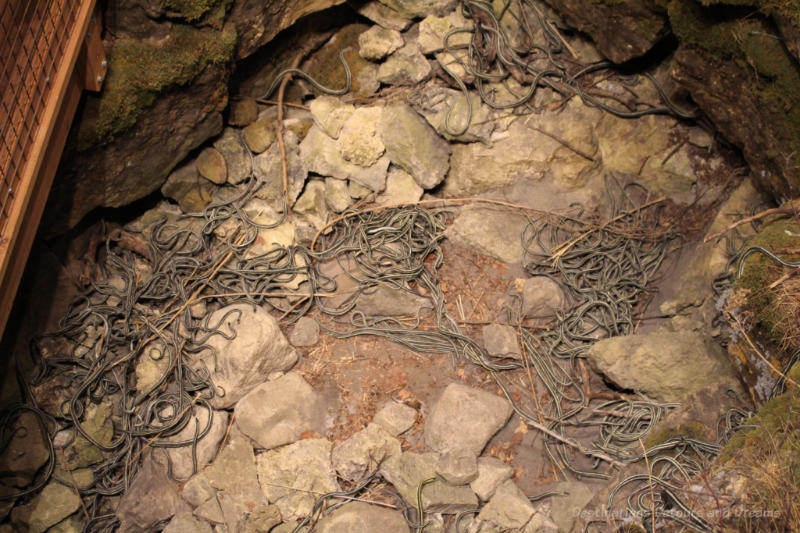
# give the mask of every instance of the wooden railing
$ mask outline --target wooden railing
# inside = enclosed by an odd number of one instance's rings
[[[0,0],[0,337],[4,331],[45,204],[81,94],[84,89],[99,90],[105,75],[106,65],[101,36],[102,25],[95,0]]]

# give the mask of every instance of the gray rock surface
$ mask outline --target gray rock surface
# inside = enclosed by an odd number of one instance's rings
[[[334,448],[331,457],[333,467],[341,477],[348,480],[357,481],[361,479],[367,474],[373,471],[386,459],[400,454],[401,450],[400,442],[379,425],[371,423],[364,429],[356,433]]]
[[[471,30],[473,26],[472,21],[465,18],[462,14],[460,9],[458,9],[445,16],[437,16],[433,15],[425,17],[419,24],[419,34],[417,40],[418,45],[423,54],[427,55],[444,48],[443,39],[450,31],[460,29],[466,29]],[[454,33],[448,41],[448,46],[452,48],[463,45],[468,45],[471,38],[471,32],[465,32],[463,33]]]
[[[347,209],[354,202],[350,195],[348,183],[347,181],[334,178],[325,178],[325,198],[328,208],[335,213],[341,213]]]
[[[391,29],[387,29],[380,26],[373,26],[368,30],[359,35],[358,41],[359,45],[359,55],[366,59],[376,61],[381,60],[399,48],[403,46],[404,42],[403,38],[399,31]]]
[[[81,503],[80,498],[74,489],[67,487],[56,482],[50,482],[29,503],[15,507],[11,512],[11,522],[22,531],[27,531],[33,533],[41,533],[64,519],[80,508]]]
[[[216,490],[210,483],[205,475],[199,474],[194,476],[184,484],[181,495],[192,507],[198,507],[216,494]]]
[[[259,480],[264,496],[272,503],[278,506],[284,520],[303,517],[310,513],[318,494],[340,490],[330,460],[332,443],[324,439],[306,439],[259,455],[257,459]]]
[[[393,9],[402,15],[410,19],[424,17],[430,15],[444,15],[455,9],[458,0],[380,0],[381,3]]]
[[[494,457],[478,457],[477,462],[478,474],[477,478],[470,483],[470,486],[479,498],[483,501],[489,501],[494,494],[497,487],[505,481],[511,479],[514,472],[511,466]]]
[[[382,107],[359,107],[347,118],[342,127],[337,140],[339,150],[343,158],[347,161],[362,167],[369,167],[376,163],[384,153],[385,149],[379,131],[380,118],[382,114]]]
[[[480,141],[484,143],[489,143],[495,127],[495,121],[491,120],[492,114],[491,108],[482,102],[479,94],[470,92],[468,101],[464,96],[462,92],[451,89],[436,88],[424,89],[421,94],[412,99],[412,105],[442,137],[448,140],[463,142],[469,142]],[[457,64],[451,65],[444,63],[455,72]],[[464,128],[471,115],[471,119],[465,132]]]
[[[227,182],[234,185],[242,182],[252,173],[252,169],[250,157],[245,143],[240,132],[232,128],[226,128],[223,132],[222,136],[214,142],[214,147],[222,154],[225,159],[227,171]]]
[[[122,497],[115,513],[120,521],[120,531],[139,531],[151,529],[160,522],[168,520],[178,513],[188,512],[189,508],[179,495],[173,482],[167,477],[166,468],[155,461],[154,455],[145,458],[143,465],[127,491]]]
[[[212,531],[211,527],[206,521],[198,520],[189,512],[181,512],[174,516],[163,530],[163,533],[211,533]]]
[[[185,446],[177,448],[165,448],[170,458],[173,476],[178,479],[186,479],[194,474],[194,460],[199,470],[212,461],[216,454],[220,443],[225,434],[228,427],[229,415],[226,411],[218,411],[212,410],[211,417],[211,422],[208,432],[197,440],[194,453],[196,458],[192,457],[192,446]],[[207,409],[198,406],[194,408],[193,415],[185,427],[177,434],[166,439],[171,442],[185,442],[193,440],[196,428],[199,435],[209,424],[209,413]]]
[[[319,533],[409,533],[409,527],[403,516],[402,512],[360,502],[347,503],[324,518],[317,524],[316,529]]]
[[[324,180],[316,179],[311,179],[307,183],[305,188],[295,203],[294,211],[303,221],[317,230],[323,228],[327,222],[329,213],[326,197],[326,186]]]
[[[557,282],[545,276],[535,276],[524,280],[522,288],[522,313],[524,317],[531,318],[546,318],[554,316],[555,312],[563,308],[566,303],[566,298],[564,292]]]
[[[297,441],[305,430],[324,431],[324,422],[325,410],[320,397],[302,377],[298,372],[290,372],[280,378],[260,384],[253,389],[237,403],[234,411],[237,427],[261,448],[270,449]]]
[[[386,182],[386,190],[378,196],[375,201],[379,204],[397,204],[412,203],[420,200],[424,192],[424,188],[420,187],[411,175],[401,168],[390,166]]]
[[[203,178],[198,172],[195,164],[190,163],[177,169],[169,175],[161,190],[163,195],[176,201],[184,213],[195,213],[200,212],[211,202],[215,187],[209,180]]]
[[[439,455],[436,466],[436,472],[446,481],[452,485],[465,485],[475,480],[478,476],[478,468],[476,456],[469,453],[453,452],[446,452]]]
[[[492,356],[520,358],[521,354],[516,330],[512,326],[497,324],[487,324],[482,329],[483,344],[488,354]]]
[[[54,444],[60,457],[62,466],[68,470],[85,467],[95,464],[103,460],[105,456],[101,449],[97,447],[80,434],[75,434],[73,439],[73,431],[59,432],[54,440]],[[112,409],[109,401],[105,400],[99,404],[90,403],[86,410],[81,424],[83,429],[96,441],[105,446],[110,446],[113,440],[113,425],[111,419]],[[63,434],[68,444],[61,449],[60,439]]]
[[[276,212],[283,211],[283,180],[280,150],[278,143],[273,143],[268,149],[254,158],[254,175],[262,185],[255,192],[256,197],[267,201]],[[287,157],[287,177],[289,193],[289,202],[293,205],[302,191],[308,175],[308,169],[301,157],[299,151],[299,142],[297,137],[294,133],[287,131],[284,135],[284,140]]]
[[[213,326],[219,324],[220,330],[229,336],[235,332],[236,336],[230,340],[220,335],[214,335],[206,343],[216,350],[216,362],[205,352],[201,355],[215,386],[224,390],[224,396],[216,396],[209,401],[215,409],[223,409],[231,407],[242,397],[259,384],[264,382],[271,373],[288,370],[297,360],[297,353],[282,334],[276,319],[261,307],[245,304],[234,304],[216,311],[209,317],[209,324]]]
[[[381,3],[377,0],[373,0],[366,2],[354,1],[351,5],[357,10],[359,14],[374,22],[382,27],[398,31],[404,31],[412,24],[412,20],[404,16],[397,11]]]
[[[194,510],[194,515],[206,522],[210,522],[214,524],[225,524],[225,518],[217,496],[215,495],[199,506]]]
[[[412,427],[416,420],[417,412],[414,408],[404,404],[392,401],[383,406],[376,414],[373,418],[373,423],[382,427],[393,436],[397,436],[403,433]]]
[[[27,486],[34,478],[38,470],[48,462],[49,453],[45,443],[45,434],[37,416],[30,412],[24,412],[15,420],[8,420],[8,426],[3,429],[8,432],[9,438],[1,452],[0,459],[0,478],[6,486],[11,485],[22,488]]]
[[[198,501],[211,492],[213,498],[215,494],[211,489],[233,495],[243,506],[252,509],[264,503],[264,497],[261,491],[257,474],[255,457],[253,448],[249,441],[237,428],[232,427],[228,441],[213,463],[191,479],[184,488],[184,496],[187,496],[186,489],[191,484],[193,494]]]
[[[453,223],[446,231],[445,235],[454,242],[465,247],[470,247],[507,263],[522,264],[524,253],[520,238],[524,229],[528,222],[524,215],[512,211],[481,207],[463,208]]]
[[[477,497],[468,486],[453,486],[436,476],[436,465],[438,456],[434,453],[418,454],[405,452],[399,455],[388,458],[381,466],[380,472],[383,477],[392,484],[407,503],[416,508],[417,504],[417,491],[421,482],[433,477],[437,479],[433,482],[424,486],[422,494],[422,502],[426,512],[434,512],[453,513],[477,507]]]
[[[549,513],[552,521],[557,525],[559,531],[571,531],[574,524],[579,513],[594,496],[594,492],[591,486],[581,482],[570,481],[556,483],[551,489],[566,494],[563,496],[556,496],[550,499],[551,504]]]
[[[425,428],[425,441],[430,448],[440,453],[455,452],[478,456],[490,439],[510,418],[512,411],[511,407],[505,398],[457,383],[451,383],[444,391],[428,417]],[[463,431],[467,427],[470,431]]]
[[[381,117],[380,131],[387,154],[393,163],[397,165],[413,176],[419,185],[427,190],[441,183],[449,167],[450,146],[433,131],[426,121],[407,105],[394,105],[385,107]]]
[[[135,364],[136,388],[139,394],[146,394],[161,381],[167,371],[168,371],[175,356],[166,352],[164,343],[160,339],[149,343],[145,346]]]
[[[201,176],[218,185],[225,184],[227,177],[227,168],[224,156],[217,149],[210,147],[206,147],[199,154],[195,162],[196,170]]]
[[[261,153],[271,146],[276,139],[276,132],[275,124],[271,117],[265,116],[257,120],[243,129],[242,133],[246,144],[251,151],[257,154]]]
[[[374,191],[379,192],[385,188],[386,173],[389,165],[389,158],[385,156],[380,158],[374,165],[365,168],[349,162],[343,158],[336,140],[330,137],[315,125],[310,130],[300,145],[300,155],[309,170],[318,174],[335,178],[352,180]]]
[[[516,529],[524,527],[536,511],[530,501],[514,482],[510,480],[506,480],[497,487],[494,494],[478,515],[478,519],[488,522],[500,528]]]
[[[422,53],[421,53],[417,44],[412,42],[407,44],[393,53],[378,67],[377,76],[377,80],[383,84],[392,85],[401,85],[406,86],[418,84],[430,76],[432,72],[431,65]]]
[[[621,388],[635,390],[657,401],[670,402],[682,402],[691,394],[700,390],[713,382],[720,381],[728,383],[735,390],[739,390],[740,386],[733,368],[720,347],[703,333],[682,331],[678,332],[654,332],[646,334],[623,336],[600,340],[588,350],[587,357],[593,368]]]
[[[320,128],[328,135],[334,139],[338,138],[340,132],[345,122],[356,109],[353,105],[342,102],[340,98],[334,96],[324,95],[320,95],[310,102],[309,107],[315,124]]]
[[[299,319],[292,328],[288,338],[291,344],[297,347],[306,347],[315,345],[319,340],[320,327],[318,322],[314,319],[305,315]]]
[[[282,520],[279,508],[273,504],[259,507],[250,513],[245,524],[244,533],[258,533],[269,532],[275,525],[279,524]]]
[[[421,308],[432,308],[433,306],[429,299],[406,291],[381,284],[375,288],[364,292],[359,297],[356,304],[356,309],[363,312],[368,316],[416,316]]]

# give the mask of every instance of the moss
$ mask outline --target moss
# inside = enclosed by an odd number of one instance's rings
[[[186,25],[175,25],[167,38],[158,44],[123,38],[116,41],[109,57],[109,73],[97,107],[97,116],[91,126],[79,132],[78,148],[83,150],[109,139],[135,124],[142,111],[152,105],[158,95],[168,88],[187,84],[195,78],[210,64],[225,63],[231,59],[236,42],[236,32],[232,24],[220,30],[199,29]]]
[[[666,427],[656,431],[647,437],[644,442],[647,449],[650,449],[676,437],[681,437],[693,438],[701,440],[707,439],[708,428],[701,422],[696,420],[692,420],[680,424],[676,427]]]
[[[223,9],[223,13],[232,0],[160,0],[162,7],[184,18],[190,22],[199,20],[208,13],[214,12],[218,13],[221,6]]]
[[[778,292],[768,286],[785,272],[785,268],[762,254],[755,253],[747,257],[743,273],[734,286],[736,290],[743,289],[748,291],[746,311],[751,313],[762,333],[773,343],[780,344],[786,331],[787,323],[775,302]],[[762,229],[760,233],[749,242],[747,246],[760,246],[772,251],[796,247],[797,238],[786,233],[786,231],[798,233],[798,224],[792,219],[783,219],[772,223]],[[800,255],[790,255],[780,254],[789,261],[798,261]]]

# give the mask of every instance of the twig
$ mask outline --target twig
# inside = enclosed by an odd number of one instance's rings
[[[733,223],[724,229],[706,237],[703,241],[705,243],[717,238],[731,230],[741,225],[775,214],[793,214],[797,211],[798,207],[795,203],[798,200],[794,200],[790,205],[776,208],[772,208],[742,219]]]
[[[596,158],[577,148],[568,142],[564,139],[552,133],[546,131],[538,127],[527,124],[530,118],[526,120],[526,125],[531,129],[549,137],[555,140],[580,156],[592,162],[597,162]]]
[[[289,102],[283,102],[283,105],[287,107],[291,107],[304,110],[306,111],[310,111],[310,107],[300,104],[293,103]],[[259,103],[270,105],[279,105],[279,102],[276,100],[257,98],[254,100]]]
[[[651,527],[651,533],[655,533],[655,520],[656,516],[655,509],[655,499],[653,482],[652,473],[648,456],[646,448],[641,438],[638,439],[638,440],[643,451],[643,456],[646,464],[648,477],[648,481],[651,499],[651,521],[650,519]]]
[[[280,484],[261,481],[261,484],[289,490],[311,494],[320,495],[329,494],[324,492],[299,488]],[[334,496],[337,498],[352,501],[356,501],[368,503],[392,509],[399,509],[399,507],[383,502],[361,498],[345,496]]]
[[[743,336],[750,347],[762,361],[763,361],[777,374],[783,377],[785,381],[789,382],[796,387],[800,386],[798,383],[784,373],[779,370],[763,355],[750,338],[740,320],[739,317],[732,313],[725,313],[733,319],[738,327],[739,331]]]
[[[289,202],[288,169],[286,151],[283,135],[284,100],[286,88],[292,76],[290,72],[289,74],[285,75],[279,87],[277,103],[277,138],[281,155],[282,180],[283,194],[287,217],[290,221],[292,217],[291,206]],[[305,54],[302,51],[295,59],[290,68],[297,68]]]

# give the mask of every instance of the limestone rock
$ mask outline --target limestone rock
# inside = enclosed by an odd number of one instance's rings
[[[365,198],[374,192],[368,188],[361,185],[353,181],[348,181],[348,192],[350,196],[354,199],[361,199]]]
[[[356,481],[360,480],[367,474],[374,471],[386,458],[401,454],[400,442],[379,425],[371,423],[364,429],[358,432],[334,448],[331,456],[333,466],[337,473],[345,479]]]
[[[324,439],[306,439],[259,455],[257,459],[259,479],[263,493],[270,502],[277,505],[285,521],[294,518],[304,517],[310,513],[318,494],[340,490],[330,461],[331,443]],[[292,490],[282,487],[290,487],[302,490]]]
[[[473,25],[471,21],[465,18],[462,14],[460,9],[458,9],[445,16],[439,16],[431,15],[422,20],[419,24],[419,34],[417,41],[420,50],[425,54],[429,54],[444,48],[444,38],[450,31],[458,29],[464,29],[471,30]],[[456,47],[462,45],[468,45],[471,38],[470,31],[462,33],[454,33],[448,41],[448,47]]]
[[[476,456],[469,453],[453,452],[446,452],[439,455],[436,466],[436,472],[446,481],[452,485],[456,486],[461,485],[465,485],[478,478],[478,468]]]
[[[210,372],[210,376],[216,388],[224,391],[223,395],[217,395],[209,401],[215,409],[223,409],[231,407],[242,397],[259,384],[264,382],[271,373],[288,370],[297,360],[297,353],[282,334],[275,318],[261,307],[247,304],[234,304],[214,312],[209,319],[209,324],[218,326],[225,335],[219,334],[211,336],[206,343],[216,351],[216,365],[213,357],[203,353],[202,360]]]
[[[494,494],[478,515],[478,519],[489,522],[502,529],[506,528],[511,529],[524,527],[536,511],[530,501],[514,482],[510,480],[506,480],[498,486]]]
[[[35,414],[31,412],[24,412],[15,419],[8,420],[8,426],[3,429],[9,433],[8,441],[4,443],[4,447],[0,452],[0,477],[6,486],[11,485],[21,488],[28,486],[35,477],[38,470],[49,461],[49,453],[45,443],[46,429]]]
[[[227,182],[234,185],[240,183],[252,174],[253,170],[251,164],[251,160],[245,143],[240,132],[231,128],[226,128],[223,132],[222,136],[214,142],[214,146],[223,156],[225,160],[227,171]]]
[[[197,440],[194,451],[195,459],[192,458],[192,445],[175,448],[165,448],[171,462],[173,476],[178,479],[186,479],[194,474],[194,460],[197,464],[197,468],[201,469],[213,460],[215,456],[220,443],[225,434],[228,427],[229,415],[226,411],[210,411],[201,407],[195,407],[193,414],[186,426],[178,433],[165,439],[170,442],[191,442],[194,438],[196,427],[199,435],[208,427],[208,432]],[[211,418],[209,427],[209,415]]]
[[[245,127],[257,120],[259,111],[258,104],[254,99],[248,98],[247,99],[237,100],[233,101],[230,106],[228,121],[229,124],[234,126]]]
[[[328,208],[325,193],[325,183],[323,180],[313,179],[308,181],[303,192],[295,203],[294,210],[306,222],[316,229],[320,229],[327,223],[328,215]]]
[[[498,324],[490,324],[482,327],[483,344],[488,354],[492,356],[503,357],[511,357],[519,359],[521,356],[516,330],[511,326]]]
[[[477,460],[478,476],[470,483],[470,487],[482,501],[489,501],[494,494],[497,487],[505,481],[510,479],[514,472],[511,466],[494,457],[479,457]]]
[[[670,402],[682,402],[691,394],[705,387],[712,381],[726,381],[735,390],[740,389],[735,371],[719,346],[701,333],[695,332],[656,332],[646,334],[622,336],[597,341],[587,352],[587,357],[594,368],[621,388],[635,390],[657,401]]]
[[[573,481],[567,481],[558,483],[551,489],[565,494],[562,496],[556,496],[551,499],[550,516],[552,520],[557,526],[559,531],[571,531],[578,515],[594,496],[594,491],[586,483]]]
[[[417,411],[411,407],[401,403],[395,402],[389,402],[378,411],[373,418],[373,423],[382,427],[393,436],[397,436],[403,433],[412,427],[416,420]]]
[[[163,530],[163,533],[212,533],[211,527],[207,522],[195,519],[191,512],[181,512],[174,516]]]
[[[51,482],[28,503],[15,507],[11,512],[11,522],[22,531],[28,531],[32,533],[41,533],[64,519],[80,508],[81,503],[80,498],[74,489],[67,487],[56,482]]]
[[[408,533],[409,529],[402,512],[360,502],[351,502],[342,506],[324,518],[317,524],[316,529],[320,533],[372,533],[376,532],[387,533]]]
[[[420,187],[411,175],[402,169],[391,166],[387,178],[385,191],[376,197],[376,203],[381,204],[397,204],[412,203],[417,201],[423,196],[424,188]]]
[[[347,209],[354,202],[350,195],[347,181],[334,178],[325,178],[325,195],[326,203],[329,209],[336,213],[341,213]]]
[[[254,388],[237,403],[234,413],[238,427],[261,448],[270,449],[297,441],[303,432],[309,430],[324,431],[324,410],[319,396],[298,372],[290,372],[275,380],[264,383]]]
[[[69,430],[69,444],[57,453],[61,456],[63,467],[70,470],[89,466],[98,463],[105,457],[102,451],[80,434],[75,434],[74,440]],[[111,419],[112,409],[109,401],[104,401],[99,404],[90,404],[86,409],[81,424],[83,429],[96,441],[105,446],[110,446],[113,439],[113,425]],[[60,433],[54,441],[56,448],[60,447],[58,437]]]
[[[224,156],[216,148],[208,147],[201,151],[197,158],[195,163],[197,172],[203,177],[216,184],[221,185],[225,183],[227,179],[227,168]]]
[[[378,67],[377,80],[383,84],[392,85],[414,85],[419,83],[426,79],[431,74],[432,70],[428,61],[420,51],[416,43],[409,43],[396,51],[383,63]]]
[[[167,476],[165,467],[158,465],[152,455],[146,458],[142,467],[129,488],[122,497],[116,511],[116,515],[120,521],[120,531],[148,530],[160,522],[168,520],[178,513],[188,512],[189,508],[179,495],[174,485]]]
[[[563,308],[566,302],[566,297],[561,287],[557,282],[546,276],[534,276],[524,280],[522,288],[522,313],[524,317],[531,318],[545,318],[553,316],[555,312]]]
[[[444,15],[453,10],[457,4],[457,0],[380,0],[381,3],[391,8],[400,14],[410,19],[424,17],[430,15]]]
[[[214,496],[213,489],[235,496],[245,507],[254,508],[263,503],[264,499],[258,481],[254,451],[248,440],[235,426],[231,431],[229,439],[212,464],[207,467],[199,474],[193,477],[184,488],[185,497],[187,489],[191,483],[191,491],[195,501],[210,493]]]
[[[475,248],[482,253],[495,257],[507,263],[521,264],[523,260],[523,250],[520,237],[528,222],[525,216],[515,212],[480,207],[462,209],[450,228],[446,230],[445,235],[454,242],[462,246]]]
[[[342,156],[336,141],[327,135],[319,128],[315,126],[310,129],[308,134],[300,145],[300,155],[309,170],[321,175],[354,181],[374,191],[379,192],[385,188],[386,174],[390,159],[386,156],[380,158],[374,165],[365,168],[346,161]]]
[[[417,504],[417,490],[421,482],[432,477],[437,478],[434,482],[425,485],[422,494],[422,500],[425,511],[433,513],[437,512],[452,513],[475,508],[478,502],[476,496],[468,486],[452,486],[436,476],[437,453],[416,454],[405,452],[399,455],[391,457],[384,461],[380,470],[381,475],[394,486],[398,492],[408,504],[416,508]]]
[[[225,524],[225,518],[219,502],[215,493],[215,495],[202,504],[194,511],[194,515],[205,521],[217,524]]]
[[[384,28],[400,31],[404,31],[411,25],[412,21],[402,15],[397,11],[381,3],[377,0],[373,0],[363,3],[359,1],[352,2],[352,6],[363,16]]]
[[[432,95],[430,90],[426,90],[412,99],[412,105],[442,137],[450,141],[469,142],[480,141],[488,144],[495,127],[495,121],[491,120],[492,114],[491,108],[482,102],[480,95],[474,92],[470,92],[467,100],[461,91],[439,88]],[[471,120],[467,126],[467,119]]]
[[[346,104],[336,97],[328,95],[320,95],[310,102],[309,107],[315,124],[331,137],[337,139],[345,122],[356,109],[352,104]]]
[[[343,125],[337,141],[340,152],[345,160],[362,167],[369,167],[377,162],[384,153],[385,148],[378,130],[382,111],[382,107],[359,107],[350,115]]]
[[[277,213],[283,211],[283,180],[280,150],[278,143],[273,143],[268,149],[254,158],[254,176],[259,180],[260,186],[255,192],[255,196],[268,202]],[[293,205],[303,189],[309,171],[299,152],[299,142],[297,136],[290,132],[286,132],[284,138],[287,157],[287,177],[289,192],[288,202]]]
[[[489,440],[510,418],[512,411],[511,407],[505,398],[452,382],[445,390],[426,421],[425,440],[430,448],[440,453],[451,452],[479,455]],[[470,432],[465,432],[462,428],[470,428]]]
[[[449,167],[450,148],[447,142],[440,138],[420,116],[408,105],[394,105],[385,107],[381,117],[381,136],[386,147],[386,152],[392,162],[411,174],[420,186],[426,189],[433,188],[442,181]]]
[[[185,483],[182,492],[182,496],[192,507],[197,507],[207,501],[215,495],[216,491],[204,475],[200,474],[194,476]]]
[[[273,120],[269,117],[262,117],[244,128],[242,132],[245,142],[250,150],[258,155],[263,152],[272,145],[276,138],[276,133]]]
[[[176,201],[184,213],[195,213],[202,212],[211,201],[215,186],[199,174],[194,164],[190,163],[172,172],[160,190],[163,195]]]
[[[250,514],[245,525],[244,533],[260,533],[269,532],[275,525],[279,524],[282,520],[279,508],[274,505],[266,505],[258,508]]]
[[[404,290],[394,288],[384,284],[379,284],[378,286],[359,295],[356,305],[356,309],[362,312],[367,316],[416,316],[422,308],[433,308],[433,305],[429,299]],[[342,288],[347,289],[347,285],[342,283]]]
[[[137,360],[135,368],[136,382],[136,389],[139,394],[146,394],[161,381],[165,374],[170,368],[175,356],[173,353],[167,351],[163,342],[159,340],[148,343]]]
[[[291,344],[297,347],[306,347],[315,345],[318,342],[320,329],[319,324],[316,320],[308,316],[304,316],[299,319],[292,329],[288,337]]]
[[[359,54],[364,58],[370,60],[377,61],[382,59],[404,45],[403,38],[399,31],[390,29],[383,28],[379,26],[374,26],[359,36]]]

